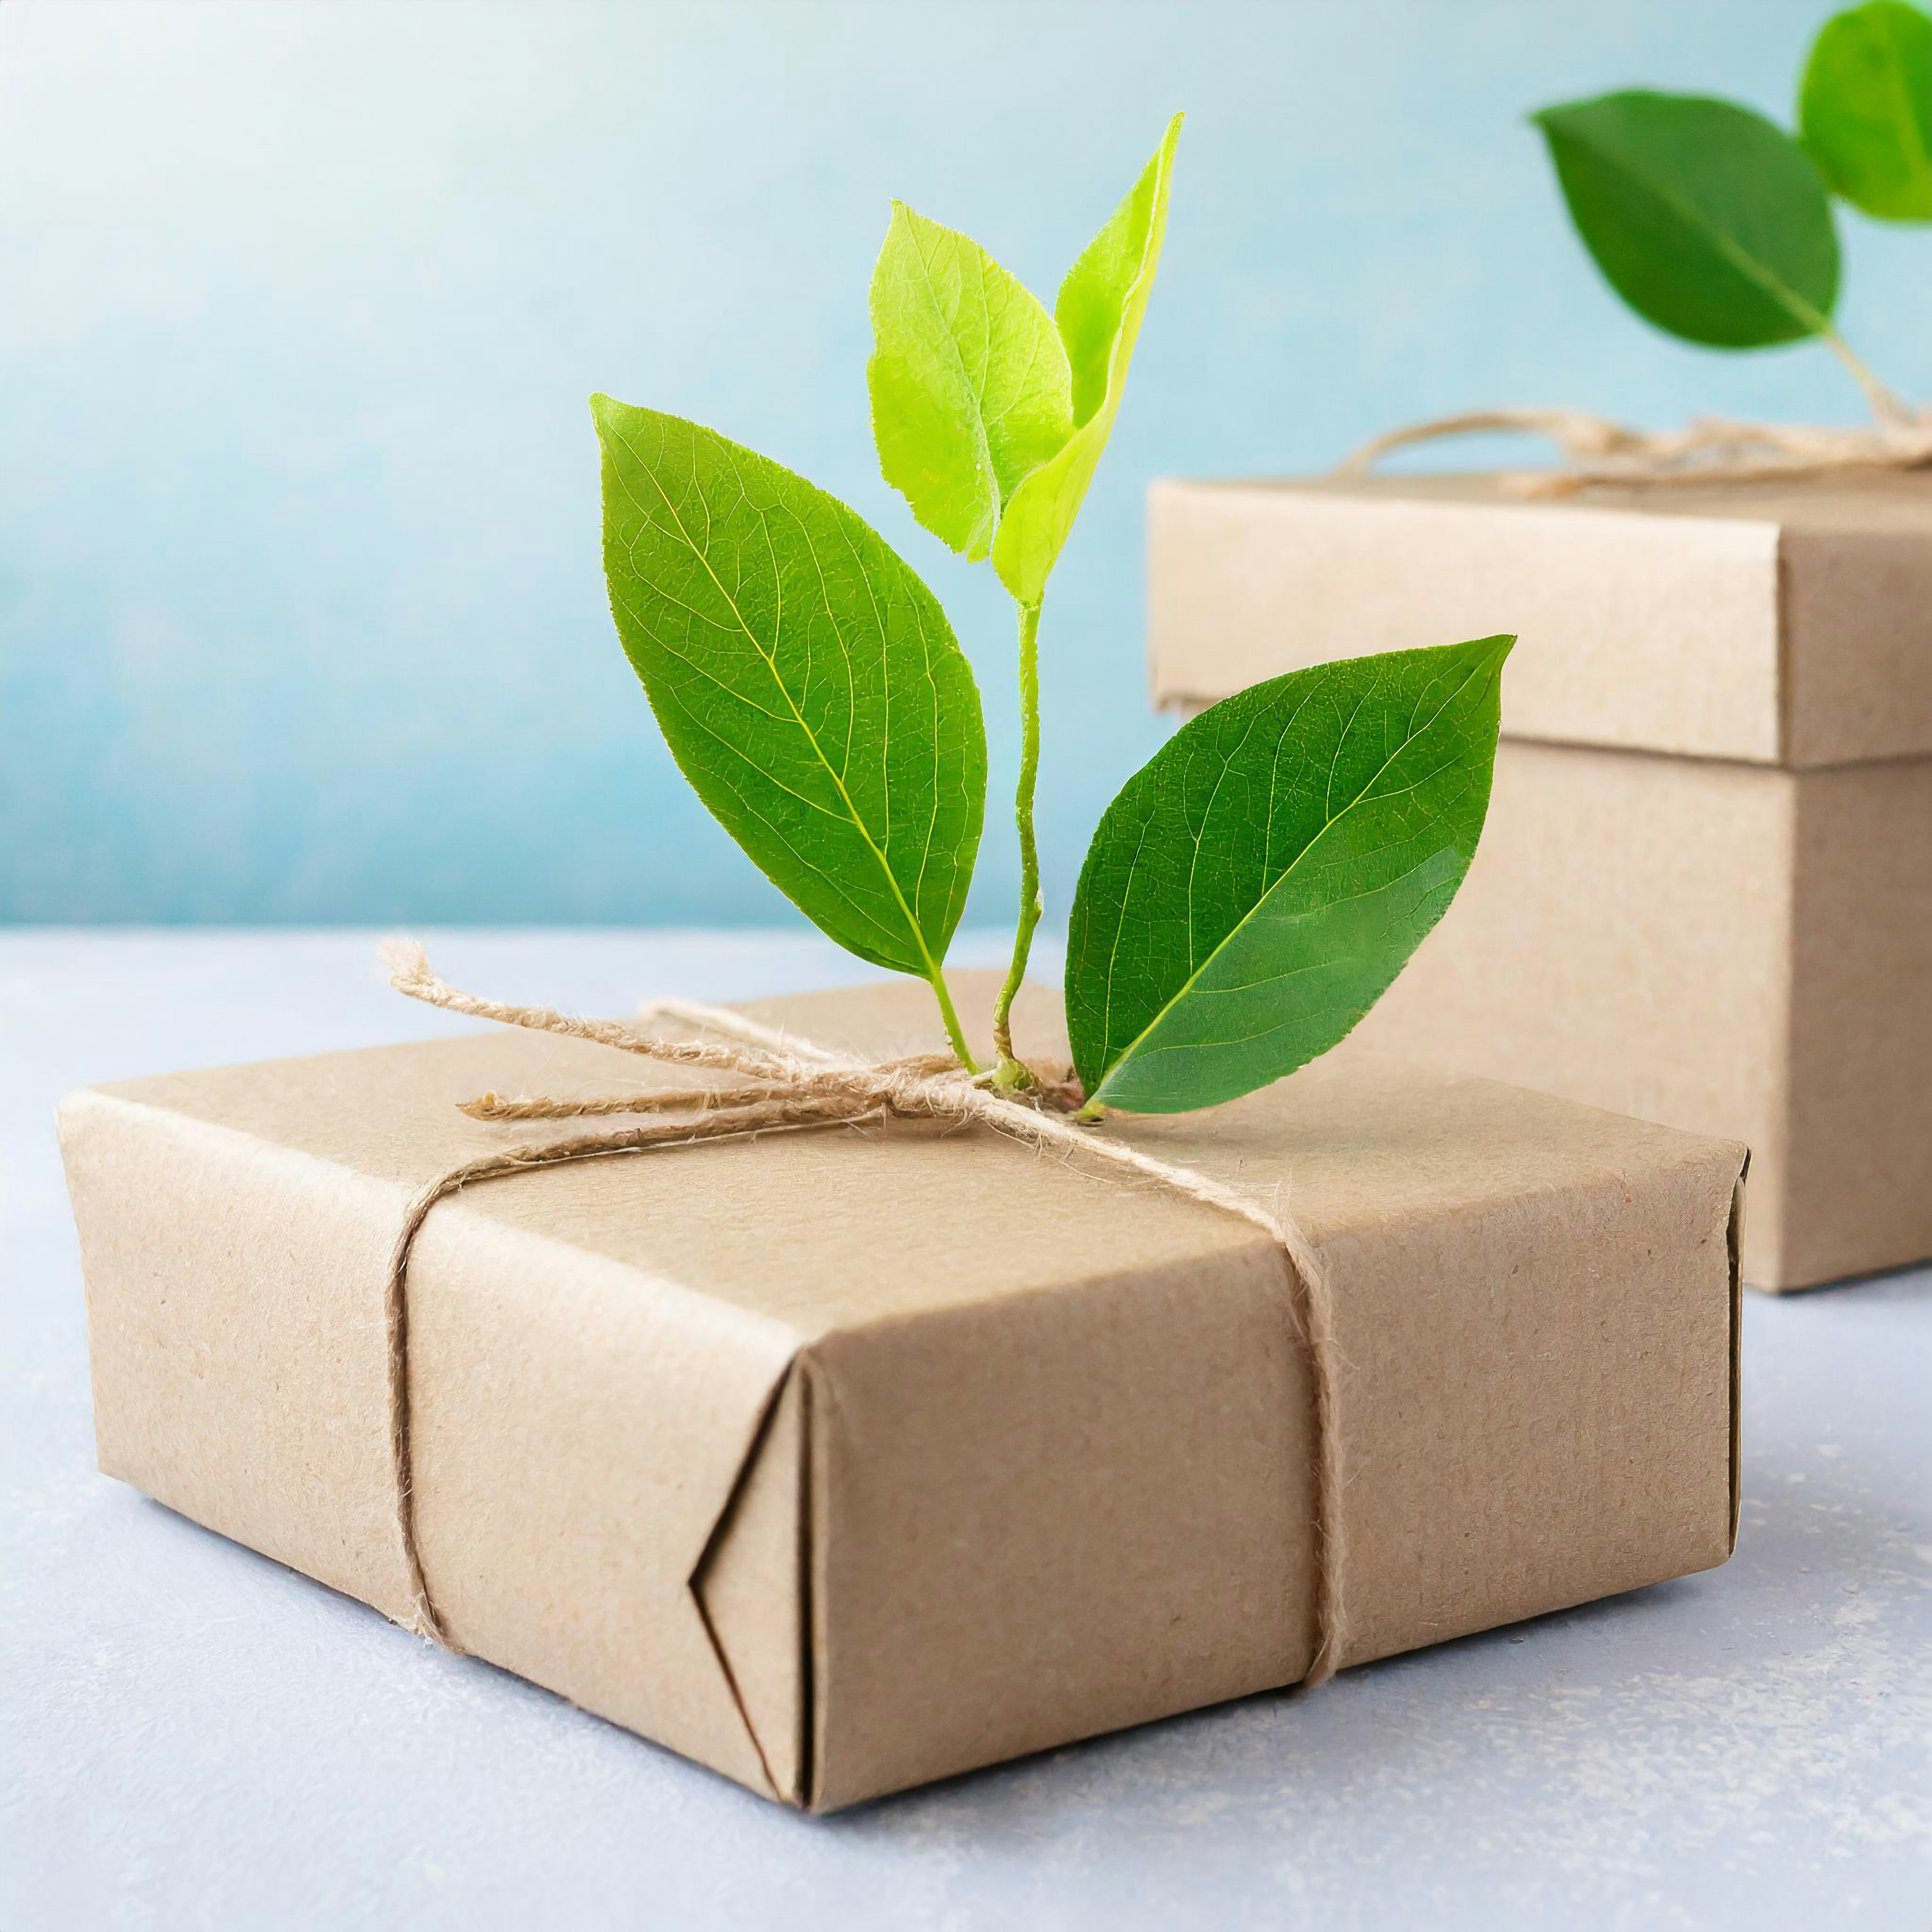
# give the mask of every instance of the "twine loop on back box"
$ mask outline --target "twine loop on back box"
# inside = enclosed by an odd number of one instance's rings
[[[986,1126],[1034,1148],[1107,1162],[1253,1224],[1284,1251],[1298,1292],[1295,1313],[1311,1365],[1316,1424],[1316,1648],[1303,1684],[1311,1687],[1334,1675],[1346,1646],[1342,1448],[1338,1412],[1339,1359],[1331,1292],[1317,1257],[1295,1225],[1215,1180],[1075,1124],[1067,1116],[1074,1097],[1064,1088],[1024,1097],[996,1092],[944,1052],[872,1063],[834,1053],[726,1009],[682,1001],[654,1001],[644,1013],[723,1036],[715,1040],[667,1039],[636,1025],[488,1000],[451,986],[434,973],[420,946],[396,940],[383,949],[392,987],[408,996],[462,1015],[593,1042],[666,1063],[734,1076],[740,1084],[718,1088],[680,1088],[579,1100],[504,1099],[489,1093],[461,1109],[478,1120],[556,1120],[624,1114],[643,1117],[632,1122],[483,1155],[433,1179],[412,1198],[392,1253],[384,1293],[391,1454],[395,1480],[396,1526],[413,1605],[407,1628],[452,1648],[426,1583],[416,1533],[410,1423],[406,1272],[412,1246],[432,1208],[445,1197],[476,1183],[561,1162],[820,1126],[920,1119]]]
[[[1648,488],[1792,480],[1867,470],[1904,471],[1932,465],[1932,410],[1914,412],[1888,398],[1871,424],[1852,428],[1772,424],[1706,416],[1674,430],[1645,431],[1586,411],[1566,408],[1504,407],[1444,416],[1387,432],[1359,446],[1337,467],[1338,476],[1364,476],[1382,454],[1447,436],[1488,431],[1541,435],[1556,443],[1566,466],[1554,470],[1504,472],[1496,478],[1502,488],[1522,497],[1560,496],[1598,484]]]

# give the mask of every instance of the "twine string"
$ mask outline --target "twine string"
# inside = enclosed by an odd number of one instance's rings
[[[1073,1089],[1049,1082],[1030,1096],[997,1093],[946,1054],[925,1054],[873,1064],[836,1053],[724,1008],[670,999],[653,1002],[645,1014],[722,1036],[704,1042],[663,1037],[647,1028],[480,999],[440,980],[414,942],[393,941],[384,949],[392,986],[407,996],[452,1012],[615,1047],[657,1060],[736,1076],[740,1084],[562,1099],[481,1096],[461,1109],[478,1120],[551,1121],[627,1114],[643,1118],[479,1156],[429,1181],[410,1202],[392,1252],[384,1294],[391,1446],[397,1500],[396,1525],[412,1604],[406,1627],[446,1647],[455,1648],[425,1581],[416,1531],[410,1426],[406,1271],[412,1246],[431,1209],[444,1198],[483,1181],[562,1162],[830,1126],[857,1126],[901,1118],[986,1126],[1040,1150],[1098,1160],[1250,1222],[1284,1252],[1297,1290],[1290,1306],[1311,1366],[1316,1430],[1316,1646],[1304,1686],[1322,1684],[1340,1666],[1348,1633],[1344,1590],[1343,1448],[1339,1416],[1340,1360],[1333,1296],[1319,1260],[1298,1226],[1224,1184],[1072,1121]]]
[[[1338,476],[1364,476],[1381,457],[1399,449],[1453,436],[1493,432],[1544,436],[1556,445],[1565,466],[1556,470],[1504,472],[1497,480],[1505,490],[1525,497],[1562,496],[1597,484],[1648,488],[1796,479],[1864,470],[1908,470],[1932,464],[1932,409],[1916,412],[1896,405],[1880,411],[1874,424],[1856,428],[1772,424],[1704,416],[1676,430],[1645,431],[1586,411],[1566,408],[1511,407],[1468,412],[1436,418],[1386,432],[1360,446],[1337,467]]]

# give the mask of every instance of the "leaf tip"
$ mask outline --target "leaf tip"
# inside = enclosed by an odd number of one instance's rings
[[[1532,110],[1525,116],[1527,122],[1550,135],[1590,110],[1629,100],[1642,90],[1624,90],[1549,103]]]
[[[1498,677],[1519,640],[1519,633],[1501,633],[1472,640],[1462,648],[1492,675]]]

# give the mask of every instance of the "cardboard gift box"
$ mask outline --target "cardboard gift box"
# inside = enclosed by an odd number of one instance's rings
[[[1754,1154],[1746,1279],[1768,1290],[1801,1287],[1932,1256],[1932,475],[1868,473],[1807,484],[1610,490],[1528,502],[1482,477],[1155,485],[1150,501],[1151,665],[1156,701],[1194,710],[1260,679],[1319,660],[1510,629],[1521,634],[1504,690],[1503,739],[1482,844],[1456,904],[1362,1029],[1376,1045],[1692,1130],[1744,1138]]]
[[[454,1107],[481,1090],[607,1093],[640,1063],[604,1046],[494,1032],[102,1087],[68,1098],[60,1123],[85,1268],[100,1466],[180,1511],[410,1623],[427,1592],[448,1640],[777,1799],[819,1810],[1304,1677],[1316,1652],[1323,1555],[1348,1605],[1339,1662],[1358,1663],[1722,1563],[1736,1518],[1736,1234],[1742,1148],[1346,1047],[1270,1090],[1209,1113],[1104,1127],[1292,1218],[1332,1305],[1341,1514],[1318,1550],[1314,1366],[1289,1250],[1240,1215],[1081,1156],[1053,1159],[994,1132],[909,1125],[797,1132],[526,1168],[443,1198],[423,1218],[406,1265],[407,1353],[395,1388],[382,1289],[411,1202],[506,1134]],[[884,1058],[933,1046],[928,992],[902,981],[752,1009],[820,1045]],[[1052,1040],[1058,1003],[1029,988],[1018,1011],[1024,1040]],[[961,974],[962,1006],[982,1031],[994,982]],[[398,1528],[402,1470],[414,1540]]]

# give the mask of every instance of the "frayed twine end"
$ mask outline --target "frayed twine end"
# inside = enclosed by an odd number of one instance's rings
[[[398,934],[380,941],[379,950],[389,985],[396,991],[408,992],[418,987],[434,982],[435,978],[423,946],[412,938]]]

